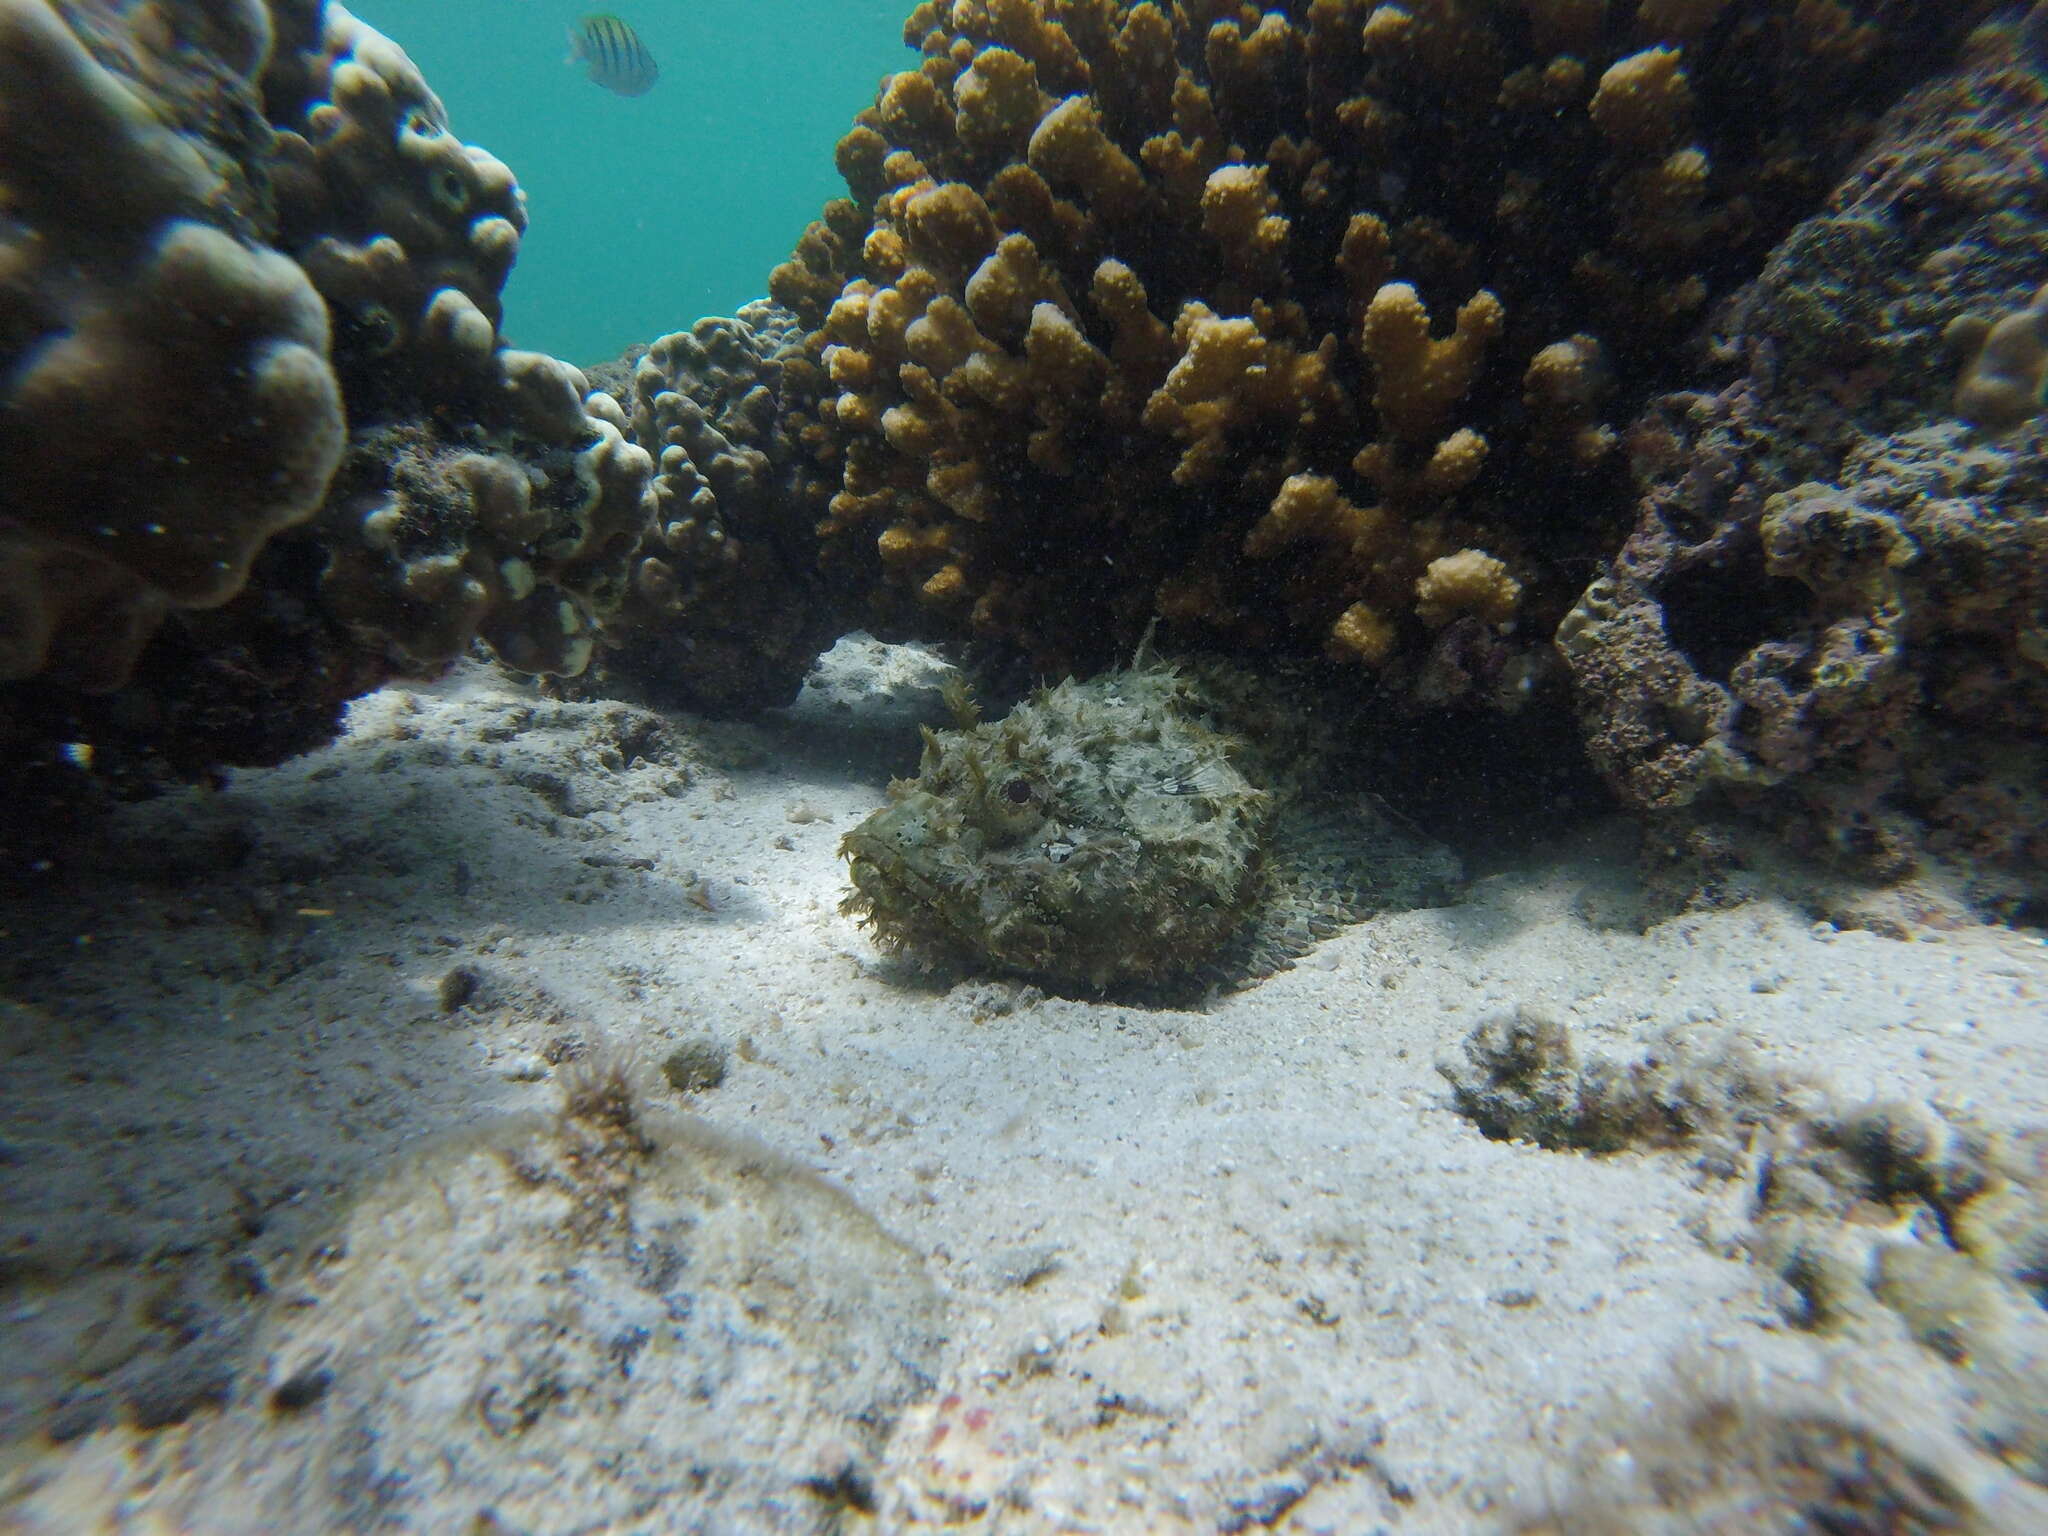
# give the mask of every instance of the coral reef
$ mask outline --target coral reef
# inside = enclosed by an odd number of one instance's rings
[[[509,169],[450,134],[444,109],[401,49],[335,4],[299,5],[281,31],[276,64],[265,79],[265,107],[278,127],[272,157],[280,246],[299,260],[337,318],[336,357],[350,406],[351,445],[318,521],[327,558],[319,600],[361,643],[413,671],[447,662],[480,637],[517,670],[575,674],[589,661],[598,625],[619,613],[631,561],[652,510],[650,458],[627,439],[624,415],[569,364],[501,344],[498,299],[525,226],[524,204]]]
[[[600,626],[617,620],[653,506],[650,457],[626,439],[627,417],[567,364],[502,345],[498,297],[525,227],[524,203],[507,168],[450,134],[444,108],[397,45],[323,0],[145,7],[10,0],[0,15],[0,378],[0,461],[0,738],[23,788],[48,807],[70,806],[90,787],[137,791],[164,776],[201,777],[225,763],[269,762],[325,738],[345,701],[399,671],[432,670],[480,639],[518,669],[573,673],[587,662]],[[92,786],[57,782],[85,761]]]
[[[788,426],[798,413],[784,386],[784,363],[798,344],[795,317],[764,300],[657,340],[639,355],[615,391],[634,440],[655,459],[655,511],[633,560],[624,603],[605,627],[588,687],[635,689],[662,703],[718,714],[738,714],[791,701],[814,658],[847,628],[819,574],[815,537],[804,504],[790,483],[799,456]]]
[[[1174,637],[1335,658],[1370,669],[1396,698],[1518,703],[1553,665],[1546,640],[1596,560],[1619,538],[1625,495],[1614,431],[1669,365],[1671,348],[1822,197],[1885,106],[1990,8],[1979,4],[1484,5],[1461,0],[1301,0],[1274,8],[1085,0],[921,4],[905,27],[924,62],[889,79],[837,150],[848,186],[770,283],[810,328],[805,359],[820,405],[801,428],[830,571],[879,631],[981,636],[1023,650],[1049,671],[1105,665],[1157,617]]]
[[[1799,846],[1888,878],[1910,873],[1925,851],[1973,859],[1971,899],[2008,915],[2032,909],[2048,849],[2048,811],[2038,790],[2048,766],[2048,421],[2014,418],[1998,380],[2023,366],[2017,341],[2048,258],[2048,174],[2030,134],[2048,105],[2043,75],[2013,51],[2011,29],[1985,28],[1972,67],[1910,95],[1820,214],[1800,225],[1718,322],[1723,386],[1663,398],[1628,434],[1635,470],[1646,486],[1635,531],[1559,628],[1594,760],[1630,805],[1652,809],[1731,801],[1757,809]],[[1951,413],[1965,410],[2006,431],[1971,430]],[[2016,319],[1981,328],[1968,319],[1988,312]]]
[[[217,607],[241,588],[264,541],[313,514],[344,445],[340,389],[327,361],[328,321],[319,296],[299,266],[263,245],[263,190],[248,168],[248,131],[232,109],[251,113],[270,28],[255,1],[174,14],[166,49],[207,50],[188,85],[210,103],[153,84],[139,40],[99,36],[106,63],[46,0],[5,0],[0,15],[0,378],[0,457],[6,484],[0,507],[0,681],[54,669],[89,689],[118,686],[167,611]]]
[[[921,65],[889,78],[837,150],[847,187],[770,281],[776,301],[656,341],[603,390],[568,364],[504,345],[498,300],[527,221],[511,171],[450,133],[444,109],[400,48],[329,0],[118,8],[92,0],[4,0],[0,80],[23,82],[0,112],[1,230],[0,730],[18,783],[45,808],[289,753],[322,738],[345,700],[396,673],[431,671],[480,641],[510,665],[727,714],[788,700],[816,651],[849,628],[980,641],[995,660],[1081,674],[1119,660],[1151,623],[1175,646],[1325,658],[1332,699],[1432,721],[1453,703],[1522,711],[1529,757],[1554,757],[1568,675],[1594,761],[1628,805],[1659,810],[1725,799],[1766,809],[1806,845],[1891,876],[1925,850],[1979,862],[1973,900],[2007,914],[2033,910],[2048,821],[2040,794],[2048,619],[2042,584],[2043,179],[2023,128],[2043,111],[2040,11],[1980,27],[1989,3],[1634,0],[1615,4],[1298,0],[1266,14],[1212,0],[964,0],[911,15]],[[1963,73],[1898,97],[1969,38]]]
[[[967,961],[1069,988],[1170,991],[1244,979],[1277,968],[1338,925],[1384,909],[1445,901],[1459,876],[1450,855],[1405,833],[1368,805],[1313,800],[1302,780],[1313,732],[1304,716],[1293,720],[1249,677],[1215,667],[1200,676],[1142,657],[1139,666],[1041,691],[998,722],[977,725],[964,691],[957,696],[958,730],[927,734],[918,779],[891,785],[892,803],[847,834],[842,844],[854,887],[842,908],[873,927],[882,946],[930,961]]]

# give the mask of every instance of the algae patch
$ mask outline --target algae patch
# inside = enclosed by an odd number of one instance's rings
[[[1150,659],[1132,668],[1041,690],[1001,720],[927,733],[919,776],[890,786],[892,803],[851,830],[841,842],[854,887],[841,909],[872,927],[880,944],[926,961],[962,962],[1086,991],[1170,989],[1237,983],[1282,967],[1336,927],[1383,910],[1446,901],[1459,875],[1452,855],[1401,828],[1363,796],[1322,796],[1301,788],[1316,752],[1314,729],[1238,672],[1213,665],[1197,673]]]

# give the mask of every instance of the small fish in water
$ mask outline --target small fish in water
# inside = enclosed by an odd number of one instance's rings
[[[565,63],[586,63],[589,80],[621,96],[641,96],[651,90],[660,75],[657,63],[632,26],[614,15],[599,14],[586,17],[578,27],[570,30],[570,52]]]

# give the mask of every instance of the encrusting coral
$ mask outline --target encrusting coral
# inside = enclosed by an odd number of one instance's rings
[[[1559,628],[1592,758],[1630,806],[1645,810],[1746,806],[1798,847],[1893,880],[1924,871],[1926,853],[1950,857],[1972,906],[2013,915],[2039,909],[2048,838],[2048,484],[2048,418],[2027,409],[2031,300],[2048,265],[2048,168],[2036,151],[2048,80],[2002,27],[1984,29],[1966,70],[1909,94],[1821,212],[1800,224],[1719,320],[1718,387],[1660,399],[1628,434],[1644,492],[1636,528]]]
[[[1211,0],[964,0],[919,6],[905,28],[923,63],[891,77],[837,149],[850,196],[827,207],[770,287],[810,328],[805,363],[820,403],[802,432],[829,570],[880,630],[997,639],[1051,667],[1103,665],[1157,617],[1181,638],[1326,655],[1367,665],[1400,697],[1519,700],[1547,663],[1547,635],[1577,591],[1572,569],[1617,537],[1623,490],[1614,428],[1669,362],[1669,350],[1819,197],[1899,87],[1939,58],[1988,5],[1729,3],[1296,0],[1265,12]]]

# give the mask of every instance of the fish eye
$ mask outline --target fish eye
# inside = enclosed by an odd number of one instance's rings
[[[1020,778],[1009,781],[1004,787],[1002,792],[1005,799],[1012,805],[1021,806],[1030,802],[1033,797],[1032,788],[1028,781]]]

